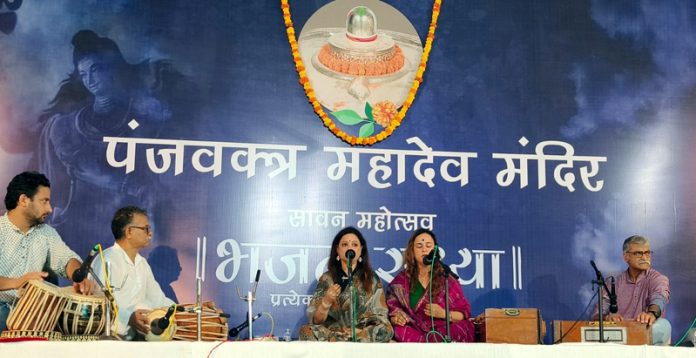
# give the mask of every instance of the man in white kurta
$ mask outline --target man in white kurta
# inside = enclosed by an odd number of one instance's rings
[[[159,285],[154,278],[152,271],[145,258],[138,253],[149,245],[152,237],[152,232],[146,212],[142,208],[132,207],[125,207],[118,210],[115,214],[111,224],[112,232],[116,240],[115,244],[104,251],[104,260],[110,263],[111,273],[109,280],[113,290],[113,295],[119,310],[115,330],[127,339],[136,339],[148,333],[150,328],[148,315],[152,309],[174,305],[173,301],[165,296]],[[99,256],[94,262],[92,268],[102,282],[104,282],[104,266]]]

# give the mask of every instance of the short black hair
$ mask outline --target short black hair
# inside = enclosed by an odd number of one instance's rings
[[[114,236],[115,240],[119,240],[125,236],[125,229],[132,221],[133,217],[137,214],[141,214],[147,216],[146,210],[139,207],[133,206],[128,206],[118,209],[115,213],[111,222],[111,229]]]
[[[6,208],[9,211],[16,208],[20,197],[23,193],[32,200],[41,185],[50,189],[50,183],[47,177],[43,174],[36,172],[22,172],[13,178],[8,185],[6,195],[4,200]]]

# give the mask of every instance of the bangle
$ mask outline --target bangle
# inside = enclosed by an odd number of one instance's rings
[[[322,307],[327,309],[331,307],[331,304],[326,304],[324,300],[322,299],[321,305]]]

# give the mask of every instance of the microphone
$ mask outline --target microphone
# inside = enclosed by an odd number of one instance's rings
[[[260,279],[261,270],[259,269],[258,269],[256,274],[254,283],[252,287],[252,297],[255,297],[255,293],[257,289],[258,283]]]
[[[613,314],[618,312],[617,298],[615,290],[615,279],[612,275],[611,280],[612,280],[611,285],[611,290],[609,295],[610,301],[609,311]]]
[[[601,273],[598,269],[594,261],[592,260],[590,260],[591,265],[595,271],[596,275],[598,280],[602,280],[603,282],[603,277]]]
[[[449,275],[458,280],[459,280],[459,276],[450,269],[448,265],[444,264],[441,260],[441,258],[437,244],[434,249],[430,251],[427,255],[423,257],[423,263],[426,265],[439,265],[442,269],[446,275]]]
[[[347,265],[348,273],[347,271],[348,277],[348,283],[352,282],[353,269],[352,266],[352,261],[356,255],[355,251],[351,249],[350,249],[346,251],[345,255],[347,259]]]
[[[423,263],[426,265],[431,265],[435,262],[439,262],[440,260],[440,256],[439,251],[437,247],[432,250],[425,256],[423,258]]]
[[[345,255],[347,259],[348,263],[348,267],[349,271],[352,271],[352,260],[355,258],[356,254],[354,250],[350,249],[346,251]],[[347,272],[350,274],[351,274],[351,272]]]
[[[170,324],[170,317],[174,314],[175,310],[174,306],[171,306],[163,317],[155,319],[151,322],[150,326],[152,334],[160,336],[169,326]]]
[[[234,337],[238,336],[241,331],[248,327],[249,323],[249,322],[248,318],[247,320],[241,324],[231,329],[230,328],[229,335],[230,337]],[[263,314],[259,313],[252,318],[252,322],[253,322],[259,318]]]
[[[98,253],[99,243],[93,247],[88,256],[82,263],[79,268],[74,271],[72,275],[72,281],[76,283],[82,282],[87,276],[90,270],[91,265]]]

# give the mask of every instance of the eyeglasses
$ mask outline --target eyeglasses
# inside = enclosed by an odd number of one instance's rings
[[[629,254],[633,255],[633,257],[637,258],[645,256],[646,257],[651,257],[654,253],[654,251],[647,250],[649,251],[640,251],[626,252]]]
[[[147,234],[150,234],[152,232],[152,228],[148,225],[147,225],[143,227],[137,226],[129,226],[129,228],[134,228],[142,230]]]

